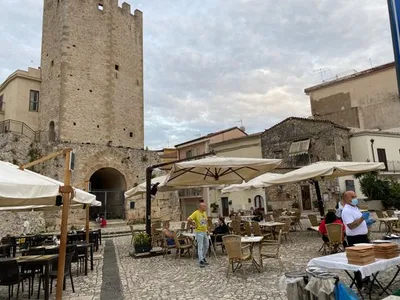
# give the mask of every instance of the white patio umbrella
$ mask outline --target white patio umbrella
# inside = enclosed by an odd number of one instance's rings
[[[384,163],[364,162],[341,162],[321,161],[284,174],[281,177],[266,179],[262,181],[266,184],[284,184],[297,182],[311,179],[316,180],[327,178],[332,178],[363,173],[367,172],[380,170],[385,169]]]
[[[268,184],[263,182],[271,179],[275,179],[279,178],[283,175],[282,174],[272,173],[266,173],[247,181],[249,182],[244,182],[240,184],[233,184],[226,187],[222,189],[221,193],[227,193],[236,192],[257,188],[265,188],[270,186],[273,184]]]
[[[276,168],[281,163],[282,159],[267,159],[245,158],[211,156],[202,159],[177,163],[174,164],[169,174],[168,174],[165,186],[178,186],[183,187],[194,186],[215,185],[241,183],[243,181],[247,181]]]
[[[126,191],[124,195],[125,195],[126,198],[130,198],[137,195],[146,193],[146,182],[143,182],[135,187]],[[163,187],[167,177],[167,175],[163,175],[163,176],[156,177],[151,179],[151,183],[152,185],[157,183],[161,183],[158,185],[158,189],[160,192],[162,187]]]
[[[28,170],[20,170],[18,166],[12,164],[7,162],[0,161],[0,207],[9,206],[49,205],[55,207],[56,197],[60,195],[59,189],[64,183]],[[96,196],[79,189],[74,189],[74,193],[73,202],[77,203],[90,205],[92,203],[96,200]]]
[[[0,207],[0,211],[13,211],[17,212],[21,211],[50,211],[62,209],[62,204],[61,206],[47,205],[30,205],[26,206],[10,206]],[[99,201],[95,200],[88,206],[93,207],[101,207],[102,205],[103,204]],[[82,208],[82,206],[84,205],[75,203],[70,205],[70,208]]]

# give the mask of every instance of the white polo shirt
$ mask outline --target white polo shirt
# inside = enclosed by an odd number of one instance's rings
[[[365,220],[358,226],[354,229],[350,229],[347,225],[352,223],[356,220],[362,217],[362,214],[358,208],[348,204],[346,204],[343,209],[341,214],[342,220],[345,225],[346,231],[346,235],[349,236],[364,235],[368,234],[368,228],[366,223]]]

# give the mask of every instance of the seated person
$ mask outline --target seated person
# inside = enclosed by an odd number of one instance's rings
[[[254,211],[254,217],[251,219],[254,221],[259,222],[263,220],[263,214],[260,208],[256,208]]]
[[[219,234],[229,234],[229,229],[227,225],[226,226],[224,217],[219,217],[218,220],[218,224],[213,231],[213,233],[214,235]],[[222,236],[217,236],[216,239],[217,242],[222,242]],[[215,236],[212,236],[213,242],[215,242]]]
[[[162,231],[166,239],[166,241],[168,246],[172,246],[175,245],[174,235],[176,234],[172,229],[171,231],[170,227],[169,222],[165,222],[164,225],[164,227]]]
[[[107,222],[103,214],[100,218],[100,227],[103,228],[107,226]]]
[[[322,235],[322,238],[324,242],[329,242],[329,240],[327,230],[325,225],[334,223],[335,224],[341,224],[342,226],[343,237],[344,237],[345,231],[345,226],[340,219],[336,216],[335,212],[331,211],[327,213],[325,217],[321,222],[319,226],[319,231]],[[343,240],[343,245],[346,246],[346,243],[344,239]]]

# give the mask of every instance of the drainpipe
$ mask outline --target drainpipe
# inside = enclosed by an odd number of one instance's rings
[[[375,162],[374,145],[373,147],[374,143],[374,139],[372,139],[370,140],[372,153],[373,162]]]

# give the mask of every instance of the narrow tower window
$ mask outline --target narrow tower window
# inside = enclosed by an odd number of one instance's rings
[[[103,11],[103,8],[104,10],[103,4],[99,3],[98,6],[98,10]]]
[[[118,71],[119,69],[119,65],[116,64],[115,66],[115,70]]]

